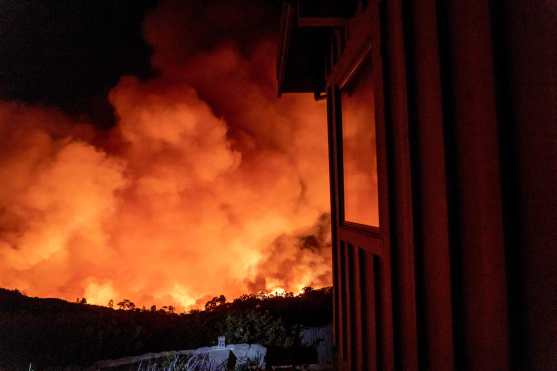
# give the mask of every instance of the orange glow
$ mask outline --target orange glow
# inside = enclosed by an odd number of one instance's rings
[[[376,145],[374,96],[371,63],[367,62],[362,65],[355,80],[357,84],[346,89],[342,95],[343,158],[344,170],[344,206],[345,220],[371,226],[379,226]]]
[[[297,292],[306,286],[320,287],[331,284],[328,175],[325,105],[309,96],[288,96],[277,100],[274,85],[275,42],[263,39],[247,54],[232,43],[219,44],[204,52],[192,53],[183,44],[167,42],[183,34],[187,19],[168,19],[177,3],[164,3],[145,23],[146,36],[154,49],[153,62],[160,74],[147,82],[125,76],[109,94],[118,117],[117,125],[108,133],[99,131],[89,124],[75,122],[56,110],[0,102],[0,225],[0,286],[24,290],[29,295],[62,297],[71,300],[84,296],[91,303],[105,305],[126,298],[138,305],[171,305],[183,309],[202,306],[211,297],[222,293],[231,299],[247,292]]]

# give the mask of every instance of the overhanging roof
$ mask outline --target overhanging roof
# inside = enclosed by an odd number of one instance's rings
[[[281,25],[281,38],[279,48],[277,68],[278,91],[279,95],[283,93],[308,92],[321,92],[325,86],[325,65],[331,34],[331,30],[343,27],[347,18],[353,15],[356,1],[344,0],[291,0],[284,3]]]

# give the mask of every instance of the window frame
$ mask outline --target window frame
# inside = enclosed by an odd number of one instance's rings
[[[383,71],[380,40],[378,6],[368,6],[347,22],[345,27],[334,32],[331,38],[330,68],[327,68],[326,85],[331,105],[330,120],[331,120],[330,141],[332,156],[331,185],[335,218],[334,222],[337,226],[339,235],[354,236],[359,235],[361,239],[375,239],[373,250],[382,249],[385,244],[390,246],[389,200],[387,155],[385,116],[385,107],[383,81]],[[372,77],[374,84],[375,126],[376,143],[379,226],[371,226],[345,220],[344,213],[344,177],[342,139],[342,122],[341,91],[348,86],[366,59],[371,57]]]
[[[382,177],[379,171],[379,145],[377,136],[377,129],[378,119],[376,110],[374,108],[374,132],[375,140],[374,147],[377,166],[376,164],[377,187],[378,225],[374,225],[355,222],[346,218],[346,204],[344,163],[344,136],[343,109],[342,105],[344,91],[353,83],[355,78],[366,63],[370,63],[372,70],[373,94],[374,104],[378,104],[375,97],[376,81],[373,74],[374,65],[371,50],[371,45],[369,42],[363,53],[352,66],[348,75],[338,86],[338,95],[335,101],[339,113],[335,123],[338,140],[337,146],[338,150],[338,162],[337,166],[339,181],[338,189],[339,195],[339,203],[338,208],[341,225],[350,227],[362,230],[376,234],[380,234],[382,222],[381,217],[381,209],[380,178]]]

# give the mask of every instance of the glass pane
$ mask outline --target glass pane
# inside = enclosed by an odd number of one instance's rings
[[[345,221],[379,227],[378,195],[375,125],[374,94],[371,67],[370,61],[361,66],[356,76],[352,80],[351,85],[342,91],[342,117],[344,188],[344,217]]]

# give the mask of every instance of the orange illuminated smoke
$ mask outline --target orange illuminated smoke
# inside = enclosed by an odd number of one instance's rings
[[[102,132],[87,123],[76,122],[56,110],[0,102],[0,228],[0,286],[20,289],[31,295],[64,297],[71,300],[85,296],[90,303],[105,305],[111,300],[131,299],[137,306],[156,304],[187,308],[200,306],[219,293],[231,298],[248,292],[285,290],[297,292],[305,286],[319,287],[331,284],[327,148],[325,106],[308,96],[276,98],[273,71],[274,40],[261,40],[248,52],[241,52],[233,42],[219,43],[202,52],[193,52],[180,43],[168,42],[188,33],[186,17],[171,18],[168,14],[179,14],[180,2],[164,2],[145,24],[146,37],[154,49],[153,62],[159,74],[147,82],[124,76],[109,96],[119,119],[111,132]]]

